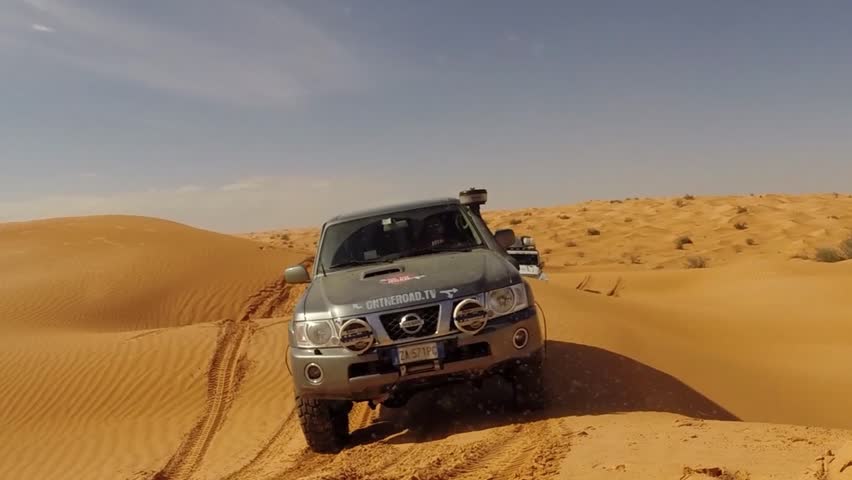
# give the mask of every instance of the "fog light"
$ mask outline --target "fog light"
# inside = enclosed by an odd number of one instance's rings
[[[309,363],[305,368],[305,375],[308,381],[313,384],[318,384],[322,382],[323,378],[323,371],[320,366],[314,363]]]
[[[524,348],[528,344],[529,336],[528,331],[524,328],[518,328],[514,333],[512,341],[515,348],[519,350]]]

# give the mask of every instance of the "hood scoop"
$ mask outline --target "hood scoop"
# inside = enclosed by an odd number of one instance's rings
[[[362,280],[373,277],[385,275],[393,273],[398,273],[403,271],[403,269],[399,267],[382,267],[382,268],[370,270],[364,272],[361,277]]]

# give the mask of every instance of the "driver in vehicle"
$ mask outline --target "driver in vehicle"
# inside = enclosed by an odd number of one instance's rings
[[[426,218],[416,243],[416,249],[424,249],[439,247],[452,247],[464,243],[455,223],[456,216],[451,215],[441,214],[431,216]]]

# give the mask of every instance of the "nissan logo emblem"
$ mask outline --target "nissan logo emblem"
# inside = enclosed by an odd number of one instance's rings
[[[414,313],[410,313],[405,315],[401,318],[399,322],[399,326],[406,334],[413,335],[418,333],[423,327],[425,322],[423,320],[420,316]]]

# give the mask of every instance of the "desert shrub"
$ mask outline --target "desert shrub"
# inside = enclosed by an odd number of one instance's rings
[[[576,255],[580,258],[584,258],[585,257],[585,253],[581,251],[578,251]]]
[[[826,217],[829,219],[836,220],[840,219],[839,218],[839,217],[835,215],[830,215]]]
[[[816,250],[814,259],[819,262],[832,263],[839,262],[847,259],[840,250],[833,248],[820,248]]]
[[[587,212],[588,210],[588,208],[587,207],[583,207],[578,211],[583,212]]]
[[[686,258],[685,263],[686,267],[690,269],[706,268],[708,264],[707,259],[701,256],[691,256]]]
[[[690,194],[687,194],[683,196],[684,201],[685,200],[694,200],[695,198],[696,197]]]
[[[619,204],[623,203],[623,201],[618,199],[613,199],[615,200],[610,200],[610,203],[613,204]]]
[[[547,248],[543,250],[544,255],[545,254],[549,254],[552,253],[552,249],[551,248]]]
[[[509,223],[509,224],[515,226],[513,225],[518,225],[522,223],[523,222],[519,219],[511,219]]]
[[[634,220],[630,217],[626,217],[624,220],[625,223],[630,223]]]
[[[284,241],[289,241],[290,239],[289,234],[285,233],[281,233],[276,235],[277,238]]]
[[[693,242],[689,237],[684,235],[684,236],[679,237],[675,240],[675,244],[677,249],[682,250],[685,244],[693,244]]]
[[[631,264],[640,264],[642,263],[641,258],[638,254],[633,254],[629,255],[629,260]]]
[[[600,230],[599,230],[595,228],[588,228],[587,230],[587,234],[591,236],[597,236],[601,234]]]
[[[744,214],[749,212],[748,208],[744,206],[738,206],[737,209],[737,214]]]
[[[532,216],[532,212],[525,212],[524,211],[523,216]]]
[[[841,243],[839,247],[841,254],[843,254],[846,259],[852,259],[852,236]]]
[[[734,228],[738,230],[744,230],[748,228],[748,226],[746,222],[738,222],[734,224]]]
[[[569,215],[565,214],[561,214],[557,216],[559,217],[558,218],[562,220],[569,220],[571,217]]]
[[[570,248],[575,247],[578,245],[575,241],[571,240],[569,240],[565,242],[565,246]]]
[[[744,249],[744,247],[740,245],[734,245],[734,251],[739,254],[740,252],[741,254]]]
[[[746,244],[750,246],[754,246],[757,245],[757,241],[752,238],[747,238],[746,240]]]
[[[687,203],[683,198],[679,198],[674,202],[675,206],[679,207],[683,207],[688,204]]]

